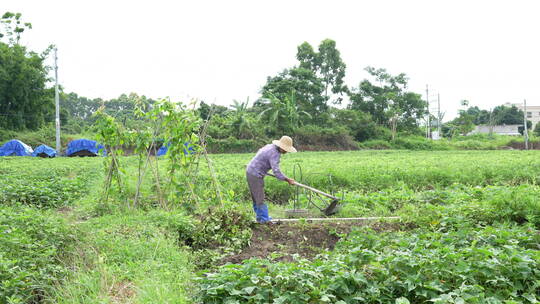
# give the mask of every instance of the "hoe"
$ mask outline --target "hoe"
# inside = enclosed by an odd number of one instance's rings
[[[316,205],[315,203],[311,202],[311,203],[327,216],[333,215],[334,214],[338,212],[339,208],[339,198],[314,188],[295,181],[295,185],[301,188],[303,188],[313,192],[319,195],[321,195],[331,199],[332,200],[329,205],[325,208],[322,208]],[[294,210],[291,210],[296,213],[301,213],[302,209],[296,209],[296,205]],[[268,173],[266,174],[273,177],[277,177],[275,175]]]

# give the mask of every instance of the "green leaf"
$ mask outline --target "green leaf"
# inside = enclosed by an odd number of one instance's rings
[[[407,298],[401,297],[399,298],[397,298],[395,302],[395,304],[410,304],[409,300]]]

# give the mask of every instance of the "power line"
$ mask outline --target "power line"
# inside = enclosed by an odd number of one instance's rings
[[[30,115],[17,114],[7,113],[0,113],[1,116],[16,116],[25,117],[34,118],[40,114]]]

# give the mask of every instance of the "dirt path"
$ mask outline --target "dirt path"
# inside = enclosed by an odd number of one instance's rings
[[[298,255],[305,258],[313,258],[318,254],[327,250],[332,250],[341,237],[347,234],[355,227],[368,226],[377,231],[399,230],[402,225],[398,223],[364,222],[350,222],[301,223],[295,222],[282,222],[278,224],[268,225],[261,224],[254,227],[250,245],[238,254],[226,257],[222,260],[222,264],[231,263],[237,264],[247,259],[254,258],[265,258],[277,261],[293,261],[293,255]]]

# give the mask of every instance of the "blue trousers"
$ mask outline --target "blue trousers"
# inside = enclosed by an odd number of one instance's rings
[[[264,202],[262,205],[258,205],[255,203],[253,203],[253,208],[255,212],[257,222],[262,223],[264,223],[272,220],[272,217],[269,216],[268,211],[268,207]]]

